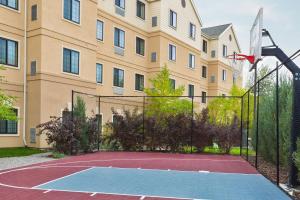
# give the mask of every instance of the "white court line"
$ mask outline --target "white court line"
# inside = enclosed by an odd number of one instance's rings
[[[53,190],[48,190],[42,193],[45,193],[43,194],[51,192]]]
[[[98,193],[96,192],[92,193],[90,196],[92,197],[96,195]]]
[[[139,199],[142,200],[143,200],[147,197],[145,196],[143,196]]]
[[[55,182],[59,180],[61,180],[68,177],[78,174],[85,172],[89,170],[94,169],[94,167],[92,167],[90,168],[76,172],[62,177],[55,179],[39,185],[32,187],[33,188],[37,188],[50,183]]]

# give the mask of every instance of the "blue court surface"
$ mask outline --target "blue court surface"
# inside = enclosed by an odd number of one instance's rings
[[[158,197],[164,198],[187,199],[233,200],[257,200],[261,199],[272,200],[286,200],[290,198],[283,192],[261,175],[257,174],[233,174],[219,173],[197,172],[188,172],[160,170],[129,169],[113,168],[108,168],[94,167],[41,185],[34,187],[40,189],[75,192],[84,192],[104,194],[113,194],[135,196]]]

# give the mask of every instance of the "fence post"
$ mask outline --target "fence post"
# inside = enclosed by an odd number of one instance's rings
[[[190,140],[191,138],[191,144],[190,142],[191,148],[190,146],[191,149],[190,150],[192,155],[193,151],[193,136],[194,122],[194,96],[192,96],[192,108],[191,112],[192,110],[191,115],[192,115],[191,118],[191,133],[190,138],[191,136]]]
[[[100,114],[101,116],[101,121],[103,120],[102,118],[104,117],[101,115],[100,106],[101,101],[101,97],[99,95],[98,100],[98,110],[99,118],[98,125],[99,131],[97,135],[98,135],[97,140],[97,147],[99,152],[100,150],[100,136],[102,133],[102,122],[101,122],[100,121]],[[100,123],[101,124],[101,128],[100,125]]]
[[[280,154],[279,149],[279,70],[278,63],[277,61],[276,76],[276,155],[277,175],[277,185],[279,185],[279,152]]]
[[[257,94],[257,100],[256,104],[257,102],[256,111],[256,148],[255,152],[256,150],[255,164],[256,170],[258,167],[258,153],[259,137],[259,110],[260,94],[260,81],[258,81]]]
[[[72,90],[72,94],[71,105],[71,119],[73,123],[74,121],[74,90]],[[72,155],[73,149],[73,134],[72,137],[70,145],[70,155]]]
[[[143,96],[143,140],[142,138],[143,142],[143,147],[145,144],[145,96]]]
[[[247,119],[247,139],[246,137],[247,141],[247,151],[246,149],[247,157],[247,161],[249,161],[249,153],[248,155],[249,149],[249,124],[250,118],[249,114],[250,116],[250,110],[249,112],[250,108],[250,90],[248,93],[248,107],[247,111],[248,109],[247,116],[248,114]]]
[[[241,122],[240,127],[241,134],[240,141],[240,156],[242,156],[243,141],[243,110],[244,102],[244,98],[242,95],[241,100],[241,120],[240,124]]]

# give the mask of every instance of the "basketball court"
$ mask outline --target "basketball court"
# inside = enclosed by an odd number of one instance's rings
[[[281,200],[290,199],[286,194],[279,189],[272,183],[260,174],[247,162],[240,157],[219,155],[196,155],[153,153],[128,153],[124,152],[116,153],[104,152],[81,156],[78,156],[17,169],[9,170],[0,172],[0,195],[2,199],[11,200],[22,197],[23,200],[36,199],[101,199],[118,200],[131,199],[136,200],[143,199],[147,200],[172,199],[226,199],[230,200],[251,199],[276,199]]]

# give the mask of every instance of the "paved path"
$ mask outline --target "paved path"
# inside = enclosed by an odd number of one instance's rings
[[[49,157],[47,156],[51,153],[44,153],[42,154],[37,154],[29,156],[21,157],[20,157],[0,158],[0,170],[2,170],[19,167],[40,163],[53,160],[55,159]]]

